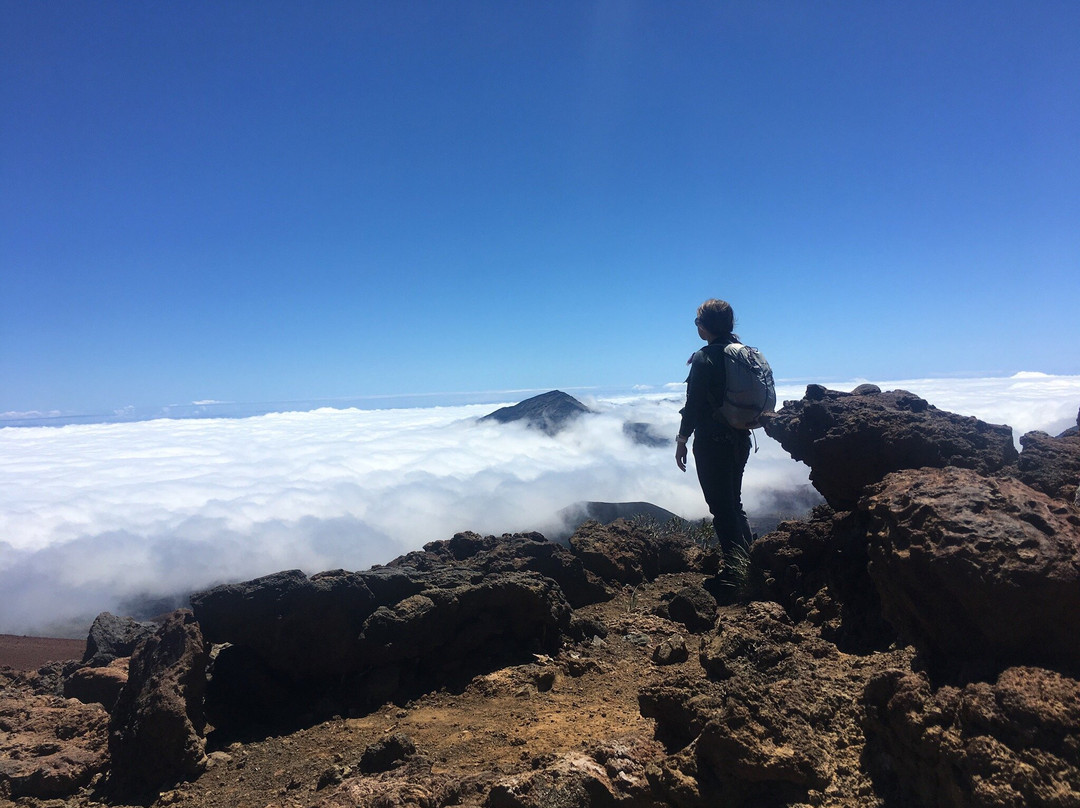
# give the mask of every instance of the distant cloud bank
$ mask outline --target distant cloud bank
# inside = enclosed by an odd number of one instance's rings
[[[693,520],[708,515],[694,476],[677,471],[669,448],[635,444],[622,429],[627,422],[652,424],[660,435],[675,435],[682,385],[620,397],[580,398],[597,412],[553,438],[518,425],[475,422],[502,404],[374,410],[328,408],[240,417],[0,428],[0,633],[84,634],[91,618],[101,610],[125,611],[134,602],[291,568],[312,572],[341,567],[358,570],[465,529],[497,534],[527,530],[558,531],[557,511],[577,501],[649,501]],[[1080,398],[1080,378],[1025,373],[1006,379],[953,379],[876,382],[884,389],[908,388],[943,409],[1013,426],[1016,436],[1035,428],[1057,433],[1075,422]],[[774,508],[779,494],[808,486],[806,468],[790,459],[777,444],[762,435],[746,474],[745,497],[749,510]],[[779,400],[801,398],[805,386],[780,385]],[[851,390],[860,380],[828,387]]]

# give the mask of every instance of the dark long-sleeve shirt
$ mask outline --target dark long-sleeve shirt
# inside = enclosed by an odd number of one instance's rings
[[[682,418],[678,434],[689,438],[696,430],[700,437],[715,437],[732,429],[713,413],[722,402],[726,383],[726,373],[723,352],[725,343],[714,342],[695,352],[690,361],[690,370],[687,380],[687,401],[681,412]],[[709,391],[713,394],[710,402]]]

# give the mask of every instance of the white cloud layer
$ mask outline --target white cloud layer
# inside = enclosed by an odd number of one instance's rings
[[[585,400],[597,412],[554,438],[514,425],[475,422],[500,404],[389,410],[325,409],[233,419],[198,419],[0,429],[0,633],[62,633],[80,637],[99,610],[122,610],[135,598],[174,594],[293,567],[312,572],[335,568],[362,569],[464,529],[493,534],[530,530],[558,532],[557,511],[577,501],[649,501],[693,520],[708,515],[694,475],[676,470],[671,447],[651,448],[632,442],[623,432],[624,422],[646,422],[663,436],[675,435],[682,385],[673,391]],[[1035,427],[1055,433],[1075,423],[1080,396],[1080,378],[1020,374],[1008,379],[913,380],[877,383],[884,389],[908,388],[944,409],[1014,426],[1017,435]],[[775,508],[775,493],[807,487],[807,470],[763,434],[745,475],[744,498],[749,511]],[[804,386],[779,386],[779,400],[800,398]],[[858,381],[831,387],[850,390]]]

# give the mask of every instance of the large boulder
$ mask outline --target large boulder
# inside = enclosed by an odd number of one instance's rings
[[[231,644],[217,655],[206,705],[212,722],[227,734],[255,724],[295,724],[338,713],[375,708],[389,700],[403,701],[425,692],[543,651],[554,652],[569,629],[571,609],[555,581],[532,571],[483,572],[470,567],[432,564],[427,571],[414,567],[382,568],[366,573],[333,573],[306,579],[299,573],[282,574],[201,594],[193,599],[199,614],[207,613],[213,641]],[[233,621],[226,613],[232,603],[238,611],[248,607],[249,622]],[[333,664],[303,657],[298,650],[308,648],[311,657],[318,657],[324,645]],[[358,582],[371,598],[354,598]],[[327,592],[343,593],[343,601],[335,602]],[[471,539],[466,535],[458,543],[461,552]],[[425,564],[432,559],[422,554],[414,560]]]
[[[912,469],[890,475],[859,504],[869,517],[870,574],[877,587],[886,617],[927,655],[928,661],[948,674],[975,673],[984,665],[991,671],[1015,664],[1036,664],[1073,670],[1080,668],[1080,511],[1010,478],[990,479],[969,469]]]
[[[810,480],[831,506],[838,510],[853,510],[865,486],[880,481],[888,473],[904,469],[955,466],[990,474],[1016,462],[1018,454],[1014,445],[1011,427],[987,424],[977,419],[941,411],[916,395],[902,390],[861,394],[832,391],[818,385],[809,385],[802,400],[785,402],[781,411],[764,421],[765,431],[796,459],[811,467]]]
[[[866,763],[876,774],[881,790],[892,794],[895,805],[921,805],[948,808],[980,808],[987,806],[1040,806],[1044,808],[1072,808],[1080,803],[1080,682],[1040,668],[1017,667],[1004,670],[995,683],[981,682],[934,690],[925,675],[897,670],[880,673],[866,687]]]
[[[155,635],[139,646],[131,660],[128,680],[112,712],[109,730],[109,750],[112,763],[111,785],[120,793],[141,798],[177,782],[196,777],[206,766],[204,700],[208,654],[203,638],[191,612],[182,609],[170,616]]]
[[[307,576],[299,570],[289,570],[241,583],[224,585],[191,596],[192,609],[208,642],[230,643],[251,649],[276,667],[322,675],[342,674],[355,669],[360,663],[357,639],[364,621],[379,604],[362,574],[338,570]]]
[[[140,643],[155,633],[159,627],[156,623],[136,621],[134,618],[117,616],[109,612],[102,612],[93,621],[88,635],[85,654],[83,658],[84,664],[96,667],[109,665],[113,660],[120,658],[129,658]]]
[[[1078,504],[1080,480],[1080,433],[1075,431],[1051,438],[1047,433],[1036,431],[1027,433],[1020,438],[1022,449],[1018,462],[1018,478],[1029,486],[1050,496],[1074,504]]]
[[[809,519],[782,522],[777,529],[754,542],[750,548],[751,574],[756,579],[763,597],[781,604],[794,621],[805,620],[820,628],[823,636],[850,653],[887,648],[896,638],[895,630],[883,617],[878,592],[867,571],[868,559],[864,515],[849,511],[835,512],[825,504],[816,508]]]

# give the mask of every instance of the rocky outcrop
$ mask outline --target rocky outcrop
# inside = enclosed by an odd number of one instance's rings
[[[83,663],[95,667],[108,665],[114,660],[120,658],[129,658],[140,643],[155,633],[159,627],[156,623],[137,621],[130,617],[122,617],[103,611],[95,619],[89,631]]]
[[[1071,434],[1067,432],[1057,437],[1036,431],[1027,433],[1020,438],[1022,449],[1018,462],[1018,478],[1027,485],[1049,496],[1080,506],[1080,490],[1080,433],[1074,430]]]
[[[657,720],[657,735],[675,752],[654,766],[651,778],[657,796],[680,808],[718,804],[749,805],[825,804],[851,807],[873,804],[874,783],[861,764],[865,712],[859,699],[875,672],[905,665],[910,656],[900,651],[848,660],[806,624],[794,624],[778,604],[756,603],[722,608],[716,634],[703,640],[700,661],[709,678],[682,678],[643,688],[640,698],[642,713]]]
[[[88,785],[108,765],[108,715],[99,704],[86,704],[52,695],[34,693],[28,683],[18,681],[11,669],[0,670],[0,801],[25,797],[50,798],[67,796]]]
[[[136,797],[155,793],[161,788],[198,775],[206,766],[203,701],[206,688],[207,649],[191,611],[182,610],[173,614],[153,636],[140,645],[131,659],[128,681],[111,715],[109,730],[109,749],[112,765],[110,784],[119,793]]]
[[[215,725],[228,730],[276,719],[289,723],[308,713],[315,715],[376,707],[388,700],[403,700],[454,679],[469,676],[556,646],[569,627],[571,610],[555,581],[530,571],[482,572],[450,565],[423,572],[410,567],[396,568],[387,575],[337,572],[307,579],[295,571],[197,595],[192,603],[210,641],[231,643],[217,658],[207,706]],[[250,608],[246,620],[234,619],[246,606]],[[334,591],[346,594],[341,602],[330,597]],[[321,659],[320,647],[329,651]]]
[[[127,682],[130,659],[119,658],[102,667],[85,666],[76,670],[64,680],[64,697],[77,699],[84,703],[99,703],[107,710],[111,710],[116,703],[120,693]]]
[[[940,666],[989,664],[993,670],[1015,664],[1040,664],[1080,670],[1080,512],[1011,479],[991,479],[964,468],[909,470],[890,475],[859,505],[868,514],[869,570],[879,592],[885,616]]]
[[[903,390],[858,395],[834,391],[810,384],[802,401],[786,401],[781,411],[764,422],[765,432],[780,442],[791,455],[811,467],[810,481],[835,510],[853,510],[864,488],[894,471],[927,467],[960,467],[991,475],[1018,460],[1010,427],[986,424],[978,419],[941,411],[920,397]]]
[[[878,591],[868,574],[868,551],[864,518],[860,513],[836,512],[827,506],[818,506],[807,520],[782,522],[775,531],[756,540],[750,550],[751,574],[756,580],[762,598],[779,603],[795,621],[807,621],[821,630],[823,636],[848,652],[863,652],[886,649],[896,638],[896,631],[883,615]]]
[[[898,795],[897,804],[969,808],[976,806],[1036,806],[1066,808],[1080,804],[1080,682],[1040,668],[1021,667],[1004,670],[995,682],[977,682],[961,687],[933,688],[924,675],[896,670],[883,671],[869,682],[863,698],[866,706],[867,764],[883,786]]]
[[[462,532],[447,541],[430,542],[420,551],[409,553],[389,562],[387,568],[428,573],[441,568],[470,569],[484,576],[501,572],[535,572],[556,582],[572,607],[576,608],[610,598],[612,593],[608,583],[588,569],[569,547],[548,540],[538,533],[508,534],[484,537],[472,532]]]
[[[555,435],[580,416],[592,412],[589,408],[571,396],[559,390],[554,390],[527,399],[517,404],[499,409],[479,419],[481,422],[490,420],[502,423],[522,421],[530,428],[538,429],[549,435]]]
[[[662,746],[648,737],[631,736],[612,740],[582,753],[568,754],[533,772],[500,780],[493,785],[485,802],[485,808],[604,808],[617,805],[626,808],[658,808],[662,804],[655,799],[646,772],[647,767],[662,754]]]

